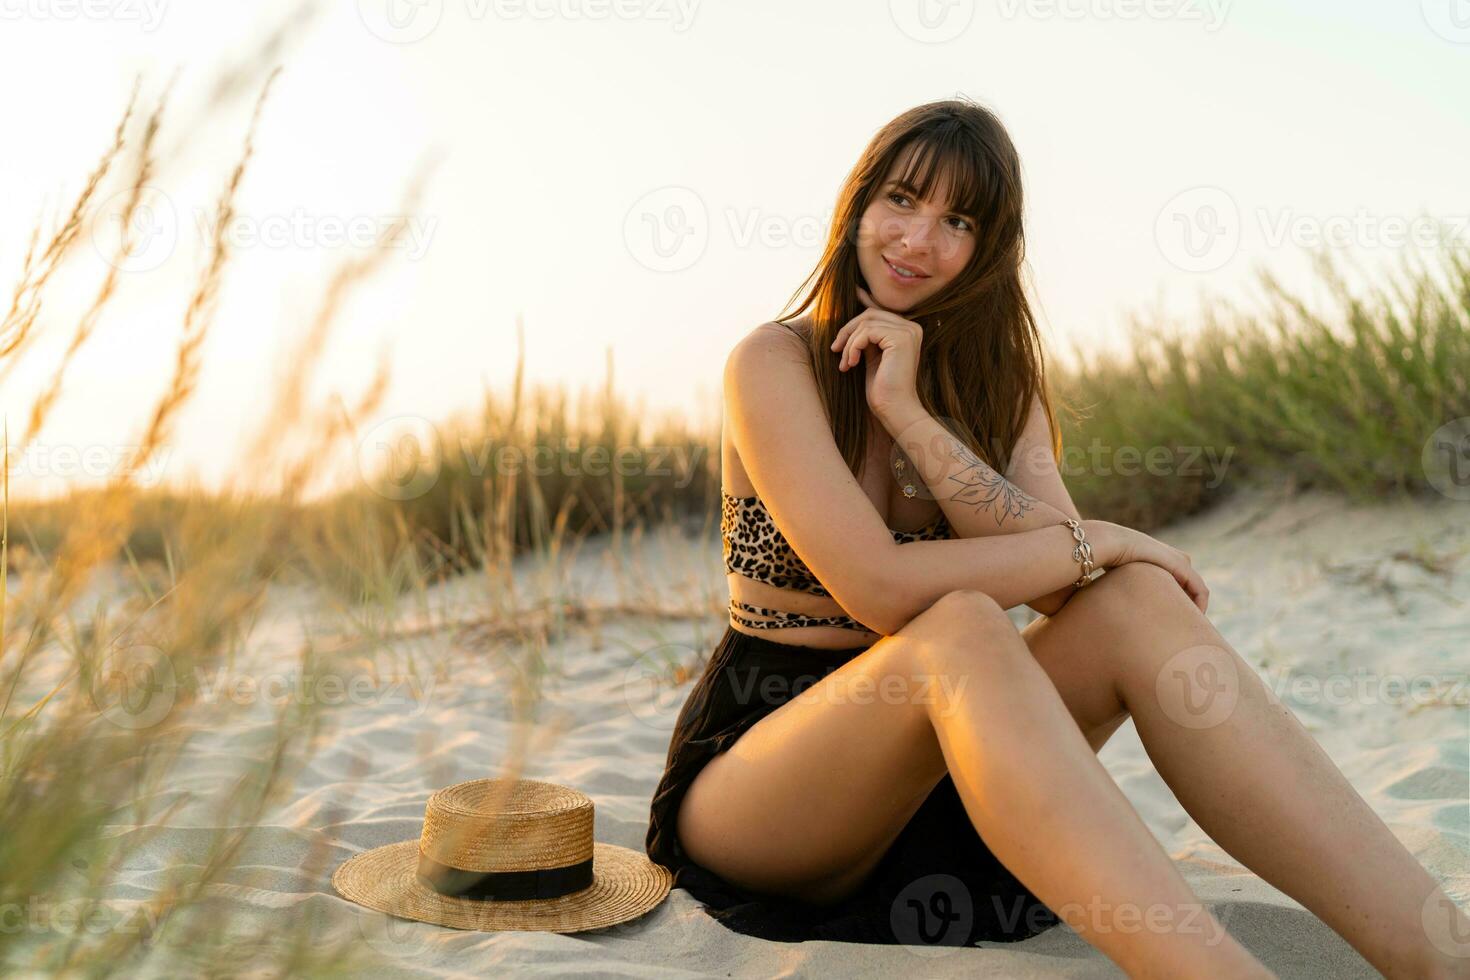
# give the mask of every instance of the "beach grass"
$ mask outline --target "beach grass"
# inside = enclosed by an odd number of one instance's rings
[[[319,704],[305,698],[240,706],[202,684],[222,670],[247,670],[245,646],[278,568],[267,553],[293,503],[288,491],[268,506],[243,506],[231,495],[181,502],[140,490],[132,475],[165,442],[193,393],[232,250],[216,235],[186,303],[172,376],[157,399],[137,406],[143,429],[133,456],[100,488],[33,509],[10,499],[11,452],[35,441],[64,393],[65,370],[114,299],[117,271],[129,253],[129,216],[157,167],[153,144],[168,96],[165,92],[136,142],[132,170],[120,177],[127,201],[121,242],[44,393],[31,407],[18,447],[5,420],[0,553],[0,864],[0,972],[34,975],[349,976],[364,965],[360,943],[320,943],[312,915],[254,930],[220,912],[221,888],[250,887],[248,856],[263,822],[288,794],[294,776],[309,757],[324,720]],[[47,235],[38,227],[0,330],[0,369],[11,370],[48,323],[40,314],[60,268],[95,215],[96,194],[122,166],[137,87],[112,140],[65,218]],[[270,71],[261,86],[240,155],[217,198],[218,228],[227,227],[252,156],[254,132],[276,72]],[[199,741],[234,725],[227,765],[202,769],[182,764]],[[150,867],[157,887],[143,900],[117,894],[120,873]],[[303,857],[303,873],[326,880],[326,839],[317,838]],[[322,653],[307,643],[299,651],[298,671],[321,670]],[[158,836],[187,827],[183,848],[162,851]]]
[[[1313,264],[1330,302],[1321,310],[1284,287],[1266,271],[1259,274],[1266,299],[1260,309],[1245,311],[1206,307],[1196,325],[1133,321],[1130,357],[1078,358],[1086,367],[1062,374],[1056,387],[1078,413],[1061,413],[1066,450],[1062,470],[1081,513],[1150,531],[1203,508],[1241,486],[1267,484],[1290,489],[1327,489],[1358,502],[1436,494],[1422,460],[1427,441],[1440,427],[1470,413],[1470,253],[1445,249],[1427,256],[1407,254],[1398,270],[1375,281],[1347,278],[1331,251],[1316,253]]]

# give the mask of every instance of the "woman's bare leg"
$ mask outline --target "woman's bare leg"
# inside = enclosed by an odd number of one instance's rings
[[[749,888],[816,901],[836,899],[861,883],[945,771],[952,776],[968,815],[994,854],[1075,931],[1134,977],[1271,976],[1202,905],[1095,756],[1093,747],[1003,611],[987,595],[964,591],[949,594],[895,635],[888,636],[762,720],[699,773],[680,808],[680,842],[693,859],[730,881]],[[1116,711],[1097,719],[1098,726],[1117,727]]]
[[[1147,753],[1180,802],[1211,838],[1248,868],[1319,916],[1387,977],[1470,977],[1470,921],[1358,794],[1309,733],[1233,649],[1165,571],[1150,564],[1132,563],[1114,568],[1075,596],[1053,617],[1030,624],[1022,636],[1063,695],[1075,688],[1096,688],[1098,676],[1112,676],[1115,695],[1131,714]]]

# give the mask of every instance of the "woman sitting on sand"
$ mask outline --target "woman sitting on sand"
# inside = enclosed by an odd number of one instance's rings
[[[1063,920],[1132,976],[1271,976],[1198,899],[1095,755],[1130,715],[1151,760],[1192,818],[1237,860],[1320,917],[1388,977],[1470,976],[1470,964],[1429,939],[1423,919],[1431,901],[1445,903],[1451,931],[1470,938],[1470,922],[1359,796],[1317,744],[1206,617],[1209,590],[1184,553],[1132,528],[1080,517],[1059,474],[1060,438],[1053,424],[1038,333],[1020,283],[1023,243],[1020,161],[996,116],[966,99],[925,104],[901,115],[876,134],[842,188],[830,238],[797,320],[757,326],[725,362],[722,527],[731,593],[730,625],[681,711],[651,814],[647,851],[730,929],[771,938],[950,944],[1025,939]],[[1042,616],[1019,632],[1003,610],[1024,603]]]

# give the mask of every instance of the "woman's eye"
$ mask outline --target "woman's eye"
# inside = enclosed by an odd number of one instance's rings
[[[906,195],[898,192],[889,192],[886,198],[891,202],[897,204],[908,200]],[[970,231],[974,231],[973,227],[970,222],[966,219],[954,216],[953,220],[959,222],[959,226],[955,230]]]

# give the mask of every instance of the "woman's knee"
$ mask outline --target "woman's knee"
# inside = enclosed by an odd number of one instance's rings
[[[1172,573],[1158,565],[1146,562],[1130,562],[1111,568],[1073,599],[1091,598],[1091,604],[1101,604],[1117,611],[1120,615],[1136,617],[1141,608],[1160,605],[1173,606],[1198,611],[1197,607]]]
[[[932,619],[940,626],[961,631],[971,636],[977,630],[1006,633],[1017,632],[1005,611],[990,595],[979,590],[961,589],[948,592],[935,601],[920,617]]]
[[[1014,652],[1029,653],[1024,641],[1003,608],[989,595],[978,590],[962,589],[948,592],[937,600],[926,610],[898,632],[912,641],[928,667],[973,669],[979,656],[993,660]]]

